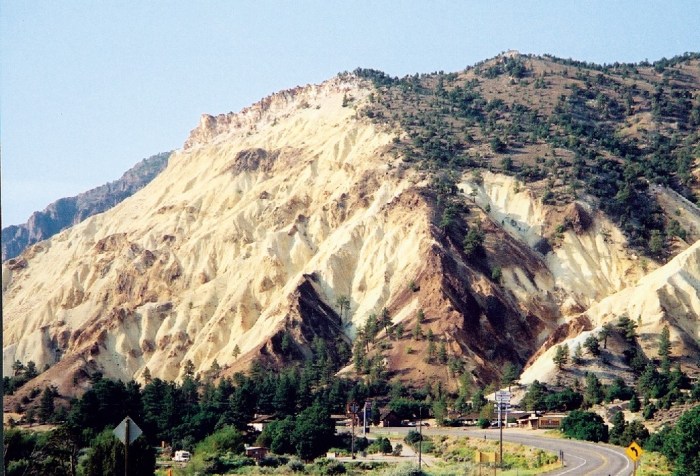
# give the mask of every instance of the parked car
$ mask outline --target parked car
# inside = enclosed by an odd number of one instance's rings
[[[178,462],[186,462],[190,461],[191,457],[191,453],[189,451],[181,450],[176,450],[173,459],[173,461]]]

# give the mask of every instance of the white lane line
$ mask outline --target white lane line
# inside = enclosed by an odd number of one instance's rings
[[[571,458],[575,458],[583,461],[582,463],[575,467],[571,468],[564,472],[560,473],[557,474],[562,475],[569,473],[576,470],[587,463],[587,460],[584,458],[570,454],[566,457]]]
[[[616,474],[616,476],[620,475],[625,476],[629,475],[630,459],[620,453],[613,450],[604,446],[596,446],[596,448],[604,450],[604,451],[614,455],[619,458],[621,457],[625,459],[626,463],[626,466]]]

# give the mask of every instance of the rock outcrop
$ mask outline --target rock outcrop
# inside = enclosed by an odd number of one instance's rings
[[[144,159],[130,169],[119,179],[73,197],[63,198],[51,204],[43,211],[34,213],[25,224],[8,226],[2,229],[2,261],[6,261],[19,255],[29,246],[40,241],[47,239],[63,230],[80,222],[93,215],[106,211],[144,187],[166,167],[170,152],[166,152]]]
[[[437,191],[432,171],[414,167],[391,146],[401,140],[402,129],[364,116],[362,107],[376,99],[370,82],[347,73],[317,86],[298,88],[273,95],[238,113],[203,117],[182,148],[170,157],[167,168],[137,193],[113,207],[31,247],[3,265],[4,333],[3,350],[6,376],[16,360],[50,367],[39,378],[65,389],[79,389],[94,371],[119,379],[141,378],[147,367],[152,377],[179,379],[188,360],[202,373],[217,363],[223,375],[247,368],[252,361],[283,365],[282,340],[293,359],[308,356],[315,337],[350,345],[371,315],[387,311],[394,327],[378,330],[382,343],[369,351],[393,377],[417,383],[439,381],[454,388],[459,372],[481,384],[497,380],[505,362],[525,362],[538,352],[545,360],[552,345],[584,335],[621,312],[643,313],[642,323],[654,332],[661,321],[673,323],[676,339],[689,342],[698,337],[698,244],[693,245],[666,266],[639,257],[615,223],[597,209],[598,201],[583,194],[565,204],[544,204],[536,190],[508,175],[482,170],[478,177],[461,170],[446,191]],[[429,352],[429,335],[445,349],[439,366]],[[470,232],[478,244],[468,250],[464,243]],[[685,213],[695,213],[694,205],[683,203]],[[664,194],[670,209],[676,197]]]

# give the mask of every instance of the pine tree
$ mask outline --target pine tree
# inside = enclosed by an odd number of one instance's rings
[[[634,391],[630,400],[628,408],[631,412],[635,413],[639,411],[641,407],[641,406],[638,395]]]
[[[445,343],[441,341],[439,346],[438,349],[438,355],[437,353],[438,362],[443,365],[447,363],[448,361],[447,351]]]
[[[241,352],[240,348],[238,344],[236,344],[234,348],[232,353],[234,360],[237,359]]]
[[[609,443],[616,445],[621,445],[620,441],[625,430],[626,424],[623,412],[619,411],[614,416],[612,420],[613,426],[609,434]]]
[[[602,326],[602,330],[599,334],[599,338],[603,340],[603,348],[607,350],[607,339],[611,336],[613,331],[613,327],[611,323],[607,323]]]
[[[195,367],[193,363],[193,362],[189,359],[185,361],[183,369],[184,371],[184,375],[187,377],[194,377]]]
[[[577,344],[574,350],[572,362],[576,365],[581,365],[583,362],[583,358],[581,346],[580,344]]]
[[[341,295],[336,298],[336,304],[339,310],[339,316],[342,324],[344,320],[344,315],[346,318],[350,308],[350,300],[347,296]]]
[[[385,306],[382,310],[380,318],[380,322],[381,326],[383,326],[387,335],[389,335],[389,328],[392,324],[391,317],[387,308]]]
[[[38,416],[39,420],[43,423],[49,422],[54,413],[54,398],[55,394],[54,390],[50,387],[45,387],[40,400]]]
[[[403,336],[404,330],[404,326],[403,322],[400,322],[396,325],[394,333],[396,337],[396,339],[401,339]]]
[[[670,333],[668,325],[665,325],[659,337],[658,350],[658,354],[662,360],[662,368],[670,367]]]
[[[414,340],[418,340],[422,338],[422,331],[421,327],[420,322],[417,322],[414,328],[412,333],[413,337]]]
[[[555,352],[555,356],[553,357],[553,361],[557,366],[560,371],[568,362],[569,355],[569,351],[568,344],[558,345]]]
[[[599,342],[595,336],[591,335],[586,338],[583,345],[592,355],[596,357],[600,355],[600,351]]]
[[[436,351],[436,345],[433,339],[428,341],[427,353],[426,362],[431,363],[433,362],[435,357]]]
[[[587,407],[600,403],[603,400],[604,396],[603,390],[600,382],[594,373],[587,372],[585,377],[586,385],[584,392],[584,405]]]
[[[519,378],[520,370],[519,366],[511,362],[507,362],[504,367],[503,371],[503,375],[501,379],[501,383],[509,386],[509,391],[512,384]]]

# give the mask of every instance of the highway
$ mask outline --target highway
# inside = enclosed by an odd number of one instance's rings
[[[559,450],[564,452],[564,467],[547,473],[547,475],[594,476],[630,476],[633,472],[633,465],[622,448],[605,444],[593,443],[576,440],[553,438],[538,435],[535,431],[509,428],[503,431],[503,440],[539,448],[559,454]],[[499,431],[495,429],[481,430],[449,427],[441,428],[428,427],[423,429],[424,434],[431,435],[466,436],[499,440]],[[415,428],[397,427],[373,429],[372,434],[404,434]]]

